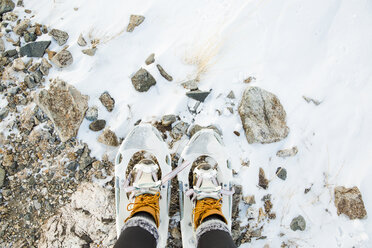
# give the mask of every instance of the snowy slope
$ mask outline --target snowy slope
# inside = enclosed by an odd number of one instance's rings
[[[99,106],[99,117],[105,119],[118,136],[124,137],[138,119],[152,120],[166,114],[176,114],[191,123],[193,116],[188,113],[185,89],[179,84],[200,75],[199,89],[212,91],[194,122],[201,125],[217,124],[222,128],[225,141],[233,160],[233,168],[240,173],[236,183],[243,183],[244,194],[254,194],[258,200],[264,195],[270,192],[277,218],[265,225],[263,233],[268,239],[251,242],[240,247],[262,247],[265,243],[277,248],[283,240],[302,247],[372,247],[372,219],[350,220],[345,216],[338,216],[333,203],[333,187],[339,185],[358,186],[362,193],[368,214],[372,212],[372,144],[371,140],[372,113],[372,45],[372,2],[365,0],[262,1],[256,0],[173,1],[123,0],[102,1],[94,0],[27,0],[24,7],[34,10],[34,21],[67,31],[70,37],[67,43],[74,57],[73,65],[61,71],[53,70],[48,78],[60,77],[78,88],[82,93],[90,96],[89,104]],[[287,123],[290,128],[289,136],[283,141],[267,145],[248,144],[244,136],[237,137],[232,131],[244,132],[236,109],[243,91],[247,86],[242,80],[253,75],[256,79],[251,85],[262,87],[278,96],[287,112]],[[84,120],[77,137],[89,144],[94,156],[101,157],[104,153],[115,154],[116,150],[104,146],[96,142],[97,134],[88,130],[88,121]],[[157,84],[146,93],[140,93],[134,90],[130,78],[140,67],[144,67],[155,77]],[[101,40],[96,55],[92,57],[82,54],[76,42],[81,32],[87,38]],[[97,99],[103,91],[108,91],[116,102],[114,111],[109,114]],[[290,220],[299,214],[303,215],[308,223],[305,232],[294,232],[289,228]],[[140,14],[146,17],[145,21],[131,33],[125,32],[131,14]],[[263,168],[271,182],[267,191],[257,188],[259,166]],[[284,159],[275,156],[277,150],[298,146],[299,152],[295,157]],[[236,95],[234,115],[226,109],[226,96],[232,89]],[[278,165],[288,170],[288,179],[282,182],[274,175]],[[171,83],[161,77],[156,67],[157,62],[175,79]],[[156,63],[146,67],[144,61],[150,53],[155,53]],[[303,100],[303,95],[322,101],[318,107]],[[250,160],[250,167],[241,168],[241,160]],[[312,189],[307,195],[302,192],[313,184]],[[58,50],[57,44],[52,42],[51,50]],[[224,113],[219,117],[216,109]],[[287,234],[280,238],[280,232]]]

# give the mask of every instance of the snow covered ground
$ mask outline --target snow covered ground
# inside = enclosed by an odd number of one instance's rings
[[[33,10],[34,21],[67,31],[70,37],[67,44],[74,57],[74,63],[66,69],[50,71],[49,78],[59,77],[76,87],[83,93],[90,96],[89,105],[96,105],[99,109],[99,115],[118,136],[124,137],[138,119],[148,121],[157,119],[166,114],[176,114],[186,121],[204,125],[215,124],[221,127],[226,145],[230,152],[234,169],[240,173],[235,182],[243,185],[244,194],[254,194],[258,202],[264,194],[272,194],[273,210],[278,217],[264,226],[263,233],[268,239],[255,241],[240,247],[262,247],[265,243],[277,248],[282,241],[300,247],[372,247],[372,220],[368,217],[363,220],[350,220],[344,215],[338,216],[333,201],[333,188],[338,185],[359,187],[368,213],[372,213],[372,144],[371,140],[372,112],[372,2],[367,0],[320,0],[306,1],[302,0],[262,1],[258,0],[158,1],[141,0],[131,1],[115,0],[109,1],[87,0],[26,0],[25,7]],[[244,135],[237,137],[232,131],[244,133],[237,109],[243,91],[248,85],[242,82],[249,76],[257,78],[250,85],[260,87],[277,95],[287,112],[287,123],[291,131],[284,141],[271,144],[248,144]],[[212,91],[202,106],[202,111],[195,117],[189,113],[184,89],[180,83],[200,76],[199,89]],[[107,152],[112,158],[117,150],[106,147],[96,141],[98,134],[88,131],[89,122],[85,119],[79,131],[78,137],[89,144],[94,156],[100,157]],[[139,93],[133,88],[130,78],[141,67],[145,68],[156,78],[157,84],[145,93]],[[84,55],[76,42],[81,32],[87,40],[100,39],[96,55],[92,57]],[[114,111],[109,113],[101,104],[98,98],[103,91],[108,91],[116,101]],[[291,220],[299,214],[303,215],[307,223],[307,230],[294,232],[289,227]],[[125,31],[131,14],[145,15],[145,21],[131,33]],[[268,190],[257,188],[259,166],[264,169],[270,182]],[[285,159],[275,156],[277,150],[297,146],[299,151],[296,156]],[[225,108],[230,101],[225,97],[232,89],[236,97],[233,115]],[[288,169],[288,177],[285,182],[277,178],[275,173],[278,166]],[[156,67],[157,62],[175,79],[170,83],[160,75]],[[146,66],[144,62],[150,53],[155,53],[156,63]],[[322,102],[318,106],[304,101],[303,96],[310,97]],[[251,166],[242,168],[241,161],[248,161]],[[57,43],[52,43],[50,50],[59,50]],[[308,194],[304,194],[304,189],[313,186]],[[216,110],[222,111],[221,117]]]

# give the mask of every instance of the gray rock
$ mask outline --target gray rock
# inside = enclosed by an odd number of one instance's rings
[[[169,126],[175,122],[176,122],[177,118],[175,115],[166,115],[164,116],[163,116],[161,121],[163,126]]]
[[[102,119],[98,120],[96,120],[92,122],[89,126],[89,129],[93,131],[98,131],[103,130],[106,125],[106,121]]]
[[[131,14],[129,23],[127,27],[127,32],[131,32],[145,20],[145,17],[140,15],[132,15]]]
[[[27,29],[30,23],[30,20],[28,19],[24,19],[26,20],[23,20],[13,28],[13,32],[20,36],[22,36]]]
[[[26,45],[20,48],[20,53],[21,57],[25,56],[30,57],[43,57],[44,54],[46,49],[48,48],[51,42],[49,41],[37,41],[39,42],[35,42],[29,43]]]
[[[34,78],[32,77],[34,76],[28,75],[27,75],[24,79],[24,81],[26,84],[28,88],[32,89],[37,86],[36,85]]]
[[[185,122],[181,121],[174,125],[174,126],[171,131],[170,134],[173,139],[179,139],[184,135],[185,135],[187,130],[189,126],[190,125]]]
[[[189,80],[180,84],[186,89],[193,90],[197,90],[198,88],[198,81],[194,79],[195,80]]]
[[[52,66],[48,61],[47,59],[43,58],[42,57],[42,61],[40,66],[40,70],[42,74],[46,76],[47,75],[49,74],[49,70]]]
[[[37,39],[37,35],[33,33],[25,32],[24,34],[24,38],[26,43],[35,41]]]
[[[2,38],[0,38],[0,53],[3,53],[5,50],[5,44]]]
[[[172,76],[171,76],[163,69],[161,65],[157,64],[157,67],[160,73],[166,80],[171,81],[173,80]]]
[[[83,95],[74,87],[59,79],[55,79],[52,83],[48,91],[44,90],[40,91],[35,100],[40,109],[46,114],[53,123],[58,134],[62,142],[64,142],[73,137],[75,137],[88,107],[88,96]]]
[[[77,42],[79,46],[83,46],[82,47],[87,45],[87,43],[82,34],[80,34],[80,35]]]
[[[145,60],[146,65],[149,65],[155,62],[155,54],[153,53],[151,54],[150,54],[148,58]]]
[[[334,202],[337,209],[337,215],[344,214],[347,216],[351,219],[363,219],[367,214],[362,197],[361,193],[357,187],[355,186],[351,188],[346,188],[342,186],[337,186],[339,187],[335,187],[334,194],[335,192],[335,200]]]
[[[15,5],[13,1],[9,0],[0,0],[0,15],[4,14],[4,13],[12,11],[15,7]]]
[[[137,71],[133,77],[131,79],[133,85],[136,90],[140,92],[145,92],[149,90],[151,86],[155,85],[156,83],[156,81],[150,73],[146,70],[142,68],[141,69]]]
[[[119,143],[117,137],[115,133],[109,129],[105,129],[102,133],[98,138],[97,140],[101,143],[109,146],[113,146],[115,147],[119,145]]]
[[[273,94],[258,87],[248,87],[244,92],[238,109],[248,143],[271,143],[279,141],[287,137],[289,130],[286,124],[286,113],[278,98]]]
[[[276,156],[284,158],[286,157],[290,157],[295,156],[298,152],[298,148],[295,146],[289,149],[287,149],[279,150],[276,154]]]
[[[68,33],[64,31],[56,29],[52,29],[49,33],[49,35],[53,37],[53,39],[57,41],[58,45],[63,46],[67,41],[69,37]]]
[[[235,99],[235,95],[233,91],[229,91],[231,92],[227,95],[227,98],[231,99]]]
[[[6,57],[11,57],[9,58],[14,57],[19,57],[17,56],[18,54],[16,49],[10,49],[12,50],[8,50],[4,52],[3,56]]]
[[[68,50],[64,49],[65,50],[62,50],[52,57],[51,62],[53,62],[56,66],[60,68],[64,68],[67,67],[73,63],[73,59],[72,55]]]
[[[195,100],[202,102],[204,102],[207,97],[210,93],[210,91],[206,91],[194,90],[195,91],[190,91],[186,93],[186,96]]]
[[[261,168],[259,168],[259,181],[258,185],[264,189],[267,189],[268,187],[269,182],[268,179],[266,179],[264,170]]]
[[[1,166],[0,168],[0,189],[3,187],[5,178],[5,171]]]
[[[7,117],[9,113],[9,109],[6,107],[4,107],[0,109],[0,121],[2,121]]]
[[[299,231],[304,231],[306,228],[306,222],[304,218],[302,218],[304,217],[300,215],[298,216],[291,221],[290,228],[294,231],[301,230]]]
[[[82,50],[82,54],[83,53],[89,56],[94,56],[97,50],[97,48],[88,48],[90,49],[86,49]]]
[[[287,176],[287,172],[285,168],[279,167],[278,167],[276,171],[276,174],[280,179],[285,180],[286,180]]]
[[[321,101],[316,100],[305,96],[303,96],[303,98],[307,103],[311,103],[311,102],[317,106],[322,103],[321,102]]]
[[[104,105],[107,110],[107,111],[112,112],[114,108],[115,102],[115,101],[110,95],[108,92],[104,92],[99,98],[99,99],[103,105]]]
[[[97,107],[93,106],[94,107],[89,107],[87,111],[86,112],[85,118],[90,121],[93,121],[97,120],[98,116],[98,111]]]

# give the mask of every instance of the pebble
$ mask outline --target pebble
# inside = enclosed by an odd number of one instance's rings
[[[30,23],[30,20],[28,19],[24,19],[26,20],[23,20],[13,28],[13,32],[20,36],[22,36],[27,29]]]
[[[1,166],[0,168],[0,189],[3,187],[5,178],[5,171]]]
[[[140,15],[132,15],[131,14],[129,23],[127,27],[127,32],[133,32],[134,28],[140,25],[145,19],[145,17]]]
[[[145,61],[146,65],[149,65],[155,62],[155,54],[153,53],[148,56],[148,57]]]
[[[104,105],[108,112],[112,112],[114,108],[115,102],[115,101],[110,95],[108,92],[104,92],[99,98],[99,99],[103,105]]]
[[[94,107],[89,107],[85,115],[85,118],[90,121],[93,121],[97,120],[98,116],[98,111],[97,107],[93,106]]]
[[[207,97],[210,93],[210,91],[206,91],[194,90],[195,91],[190,91],[186,93],[186,96],[195,100],[202,102],[204,102]]]
[[[157,67],[160,73],[166,80],[171,81],[173,80],[173,77],[168,74],[163,68],[160,64],[157,64]]]
[[[177,119],[175,115],[166,115],[164,116],[163,116],[161,121],[163,126],[169,126],[175,122],[176,122]]]
[[[286,180],[287,176],[287,172],[285,168],[279,167],[278,167],[276,171],[276,175],[279,176],[277,177],[283,180]]]
[[[97,50],[97,48],[89,48],[91,49],[86,49],[82,50],[82,54],[83,53],[89,56],[94,56]]]
[[[82,34],[80,34],[80,35],[77,42],[79,46],[82,46],[83,47],[87,45],[87,43]]]
[[[59,46],[63,46],[67,41],[69,37],[68,33],[64,31],[56,29],[52,29],[49,33],[49,35],[53,37],[54,40],[56,40]]]
[[[56,66],[60,68],[64,68],[67,67],[73,63],[73,59],[72,55],[68,50],[64,49],[59,52],[51,58],[51,62],[53,62]]]
[[[0,121],[4,120],[8,115],[9,113],[9,109],[6,107],[4,107],[0,109]]]
[[[276,156],[284,158],[286,157],[290,157],[295,156],[298,152],[298,150],[297,146],[295,146],[289,149],[287,149],[279,150],[276,154]]]
[[[296,217],[291,221],[290,228],[294,231],[298,231],[296,230],[304,231],[306,228],[306,222],[304,218],[302,218],[304,217],[300,215]]]
[[[264,170],[261,168],[259,168],[259,181],[258,185],[264,189],[267,189],[268,187],[268,183],[269,183],[268,179],[266,179]]]
[[[103,129],[104,129],[104,128],[106,125],[106,121],[101,119],[100,120],[96,120],[92,122],[89,126],[89,129],[93,131],[99,131]]]
[[[4,14],[4,13],[12,11],[15,7],[15,5],[13,1],[11,0],[1,0],[0,3],[0,15]]]

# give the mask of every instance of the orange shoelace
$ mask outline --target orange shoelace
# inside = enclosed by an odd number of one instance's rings
[[[211,198],[204,198],[206,199],[199,200],[193,210],[195,221],[196,226],[198,226],[202,220],[204,215],[209,211],[212,210],[216,210],[221,211],[222,205],[222,198],[221,198],[218,200]]]
[[[127,210],[133,212],[131,213],[136,213],[138,209],[142,208],[143,207],[149,207],[155,210],[155,212],[159,212],[160,210],[158,204],[160,196],[160,194],[158,191],[155,195],[151,194],[144,194],[137,196],[134,203],[129,203],[127,206]]]

